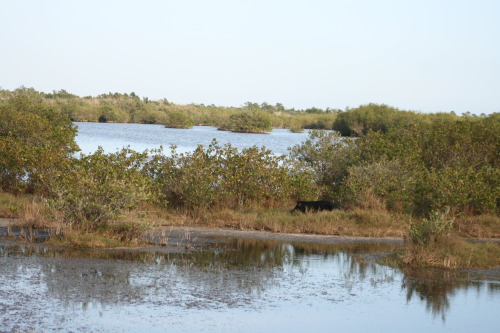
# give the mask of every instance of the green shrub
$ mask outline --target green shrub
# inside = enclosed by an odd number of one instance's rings
[[[395,187],[387,193],[387,184],[383,182],[374,183],[375,192],[384,197],[404,197],[404,201],[411,202],[415,212],[425,214],[434,209],[442,209],[447,206],[451,207],[453,212],[460,212],[468,214],[498,213],[498,198],[500,194],[498,147],[498,132],[500,128],[500,121],[481,119],[451,119],[445,120],[441,119],[433,123],[410,124],[389,130],[387,133],[369,133],[355,141],[359,156],[365,166],[396,162],[401,166],[393,172],[404,182],[411,180],[409,186],[399,188]],[[362,172],[372,173],[366,168],[357,172],[355,168],[349,170],[362,179],[349,178],[355,183],[367,178]],[[385,174],[388,179],[392,179],[389,174]]]
[[[384,104],[377,104],[371,103],[366,105],[362,105],[356,108],[348,110],[344,112],[339,112],[333,124],[333,130],[339,131],[344,136],[360,136],[365,135],[370,131],[377,131],[386,132],[390,129],[396,128],[403,124],[413,123],[419,120],[421,118],[416,113],[408,111],[402,111]]]
[[[167,112],[164,122],[166,127],[173,128],[190,128],[194,126],[194,120],[188,113],[181,111],[172,111],[168,113]]]
[[[253,147],[239,151],[230,145],[221,146],[214,140],[206,149],[200,146],[194,151],[180,154],[173,148],[170,157],[163,156],[161,152],[152,159],[148,167],[149,173],[159,187],[165,201],[172,207],[182,207],[195,212],[215,208],[239,208],[254,204],[264,205],[270,207],[282,204],[287,200],[294,199],[299,195],[314,188],[311,184],[311,179],[308,173],[293,170],[288,165],[284,156],[274,156],[268,149]]]
[[[488,213],[498,213],[497,201],[500,196],[500,189],[499,185],[500,173],[500,169],[487,166],[477,170],[471,167],[463,167],[465,168],[447,166],[440,169],[433,169],[427,170],[421,174],[417,181],[414,200],[416,208],[421,212],[450,207],[456,212],[471,214]]]
[[[453,225],[454,218],[448,216],[449,208],[442,212],[432,211],[428,219],[424,219],[420,224],[410,224],[408,234],[405,241],[414,245],[421,245],[425,246],[440,241],[442,238],[447,236]]]
[[[233,131],[240,132],[263,133],[271,131],[272,127],[272,119],[270,114],[266,112],[259,110],[252,110],[248,111],[243,111],[239,113],[231,115],[228,121],[223,127],[228,130]]]
[[[107,103],[105,103],[99,107],[99,112],[100,114],[98,120],[100,122],[112,122],[125,123],[129,121],[130,119],[130,115],[125,112],[125,111],[114,105]]]
[[[348,168],[359,163],[359,151],[356,147],[356,142],[351,139],[346,138],[342,138],[338,132],[330,132],[319,130],[312,130],[309,135],[309,139],[299,145],[295,146],[290,149],[290,161],[294,163],[296,168],[313,174],[316,185],[322,188],[323,192],[320,196],[338,198],[340,197],[340,189],[345,179],[348,175]]]
[[[416,178],[414,173],[410,173],[400,161],[396,160],[389,161],[382,160],[374,163],[355,166],[351,166],[348,170],[348,175],[343,184],[343,201],[347,204],[360,206],[364,206],[367,199],[367,194],[374,195],[384,203],[388,209],[399,208],[397,209],[411,208],[415,189]]]
[[[112,154],[105,154],[100,147],[95,153],[71,159],[63,169],[54,170],[53,180],[48,187],[49,195],[47,202],[48,206],[60,214],[63,221],[69,224],[78,223],[89,223],[96,226],[100,223],[114,218],[126,210],[132,208],[145,201],[154,199],[154,192],[151,185],[151,180],[141,170],[148,158],[146,153],[137,153],[127,148]]]
[[[8,192],[43,192],[44,175],[48,172],[58,168],[64,160],[73,154],[78,148],[74,140],[76,133],[76,128],[67,117],[61,115],[44,102],[34,101],[23,95],[12,97],[0,106],[0,188]]]

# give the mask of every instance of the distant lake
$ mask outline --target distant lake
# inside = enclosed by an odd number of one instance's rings
[[[137,151],[164,147],[166,153],[170,152],[170,145],[176,145],[178,152],[193,151],[199,145],[208,146],[214,138],[221,144],[229,143],[240,149],[255,146],[260,147],[264,146],[276,155],[287,154],[288,148],[301,143],[308,138],[308,131],[301,133],[293,133],[286,129],[275,129],[267,134],[236,133],[224,131],[219,131],[216,127],[206,126],[196,126],[190,129],[179,129],[167,128],[163,125],[145,124],[99,123],[76,122],[78,133],[76,141],[84,154],[95,152],[100,145],[107,152],[113,152],[127,146]]]

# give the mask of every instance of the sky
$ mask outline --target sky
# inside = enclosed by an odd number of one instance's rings
[[[304,109],[311,107],[341,109],[352,108],[369,103],[383,103],[402,109],[422,112],[491,113],[500,111],[500,0],[196,0],[62,0],[0,0],[0,88],[11,90],[23,86],[46,92],[63,89],[80,96],[97,95],[110,92],[134,93],[150,99],[166,99],[177,104],[201,103],[222,106],[241,106],[247,102],[282,104],[288,108]]]

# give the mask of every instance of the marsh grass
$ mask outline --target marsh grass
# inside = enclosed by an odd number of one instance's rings
[[[0,192],[0,218],[19,218],[20,214],[30,205],[33,199],[33,196],[29,195],[16,196],[10,193]]]
[[[209,227],[228,228],[243,230],[257,230],[281,233],[299,233],[344,236],[371,237],[401,237],[405,234],[410,220],[409,216],[391,213],[384,210],[376,210],[362,209],[325,211],[314,213],[290,213],[289,208],[269,208],[254,206],[242,210],[224,209],[212,211],[206,211],[195,218],[180,211],[170,215],[166,223],[170,225],[200,225]]]
[[[382,263],[403,267],[433,267],[451,269],[460,269],[493,268],[500,267],[500,243],[471,242],[459,237],[457,230],[459,230],[455,224],[455,218],[449,214],[449,209],[442,212],[436,211],[431,212],[429,217],[417,223],[410,223],[407,234],[405,237],[405,246],[401,253],[382,259]],[[494,221],[494,219],[488,218],[487,221]]]
[[[458,235],[468,238],[500,238],[500,216],[497,215],[487,214],[476,216],[461,216],[455,219],[455,223],[454,228]]]
[[[142,206],[121,216],[117,219],[97,224],[83,223],[69,223],[63,219],[59,212],[50,209],[44,204],[42,199],[29,196],[21,196],[17,202],[19,209],[15,216],[17,220],[15,226],[8,226],[8,236],[23,242],[33,243],[42,241],[51,244],[85,248],[107,248],[123,246],[135,246],[144,245],[142,238],[146,231],[150,229],[156,224],[152,221],[161,221],[167,216],[162,210],[154,209],[149,206]],[[5,207],[12,202],[18,198],[4,193],[0,193],[0,204]]]
[[[73,226],[64,230],[58,234],[53,233],[46,243],[81,248],[106,248],[144,246],[146,241],[142,238],[151,227],[151,223],[137,222],[134,223],[118,221],[113,221],[101,224],[98,228],[83,225]]]
[[[399,264],[403,266],[420,267],[435,267],[452,269],[456,269],[460,268],[465,269],[490,268],[500,267],[500,244],[496,243],[472,243],[454,236],[449,236],[433,244],[426,246],[413,244],[406,247],[403,253],[399,255]]]
[[[26,196],[18,197],[0,192],[0,207],[18,207],[15,217],[20,221],[19,225],[23,230],[17,229],[15,233],[22,241],[31,242],[40,241],[35,230],[45,230],[49,236],[45,241],[52,244],[85,248],[102,248],[143,246],[148,240],[144,235],[160,226],[202,226],[218,228],[231,228],[241,230],[257,230],[281,233],[296,233],[364,237],[404,237],[408,232],[412,217],[406,214],[390,212],[379,205],[373,205],[346,210],[325,211],[316,213],[290,213],[293,203],[281,208],[271,208],[258,205],[251,205],[236,209],[200,210],[196,215],[182,209],[166,209],[153,204],[144,204],[134,209],[126,211],[116,219],[98,225],[82,224],[77,225],[65,223],[58,217],[57,212],[47,210],[42,200]],[[470,217],[459,217],[455,219],[448,236],[426,248],[415,244],[406,246],[404,253],[383,259],[399,266],[421,266],[454,268],[463,267],[475,268],[480,267],[497,267],[500,256],[498,244],[478,244],[462,241],[458,237],[473,238],[499,237],[500,233],[500,221],[498,216],[488,215]],[[159,245],[168,246],[168,235],[160,235]],[[186,244],[190,243],[190,238],[186,235]]]

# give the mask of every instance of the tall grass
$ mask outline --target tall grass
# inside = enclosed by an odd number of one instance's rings
[[[410,220],[409,216],[394,214],[381,210],[373,210],[357,208],[349,211],[339,210],[304,214],[300,213],[290,213],[290,207],[272,208],[267,208],[256,205],[245,209],[228,209],[206,210],[195,218],[187,212],[179,211],[170,215],[166,223],[170,225],[199,225],[223,228],[232,228],[242,230],[259,230],[280,233],[296,233],[364,237],[402,237],[407,229]]]
[[[459,238],[454,230],[454,218],[449,216],[449,210],[442,212],[432,212],[429,217],[417,224],[410,224],[407,235],[405,238],[405,249],[400,255],[400,264],[404,266],[416,266],[450,268],[477,268],[500,267],[500,244],[496,243],[471,243]]]

